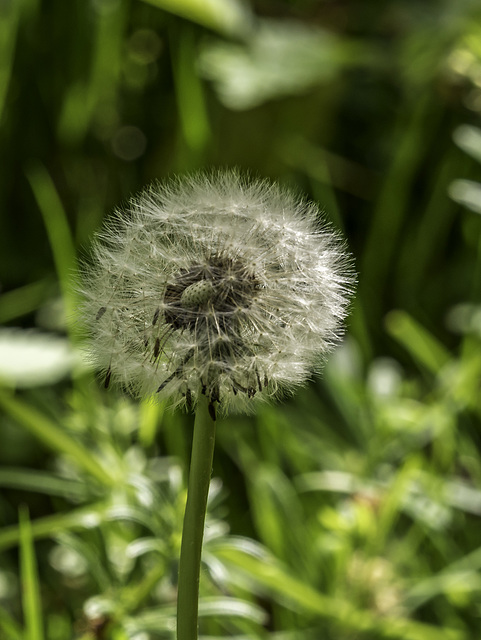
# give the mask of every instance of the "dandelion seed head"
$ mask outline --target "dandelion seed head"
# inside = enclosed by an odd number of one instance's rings
[[[265,180],[247,180],[233,170],[182,178],[163,185],[155,184],[131,200],[127,213],[118,211],[93,240],[91,259],[84,267],[82,318],[88,330],[91,357],[103,373],[106,386],[113,382],[128,388],[135,395],[170,399],[173,405],[194,405],[201,393],[220,403],[220,409],[250,411],[255,400],[267,400],[293,391],[319,369],[325,357],[339,339],[355,279],[343,242],[321,219],[318,207]]]

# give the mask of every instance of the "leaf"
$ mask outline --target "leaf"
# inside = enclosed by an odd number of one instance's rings
[[[234,0],[143,0],[163,10],[174,14],[226,35],[239,35],[245,32],[249,28],[250,22],[250,16],[244,4]]]
[[[342,50],[336,37],[329,33],[300,22],[274,20],[258,21],[255,29],[245,44],[222,42],[214,42],[204,46],[200,59],[200,69],[203,75],[214,82],[220,98],[227,107],[237,110],[250,109],[272,98],[300,93],[313,86],[331,79],[338,71],[342,63]]]
[[[154,403],[150,398],[141,400],[140,406],[139,427],[139,440],[145,449],[152,446],[155,440],[156,431],[159,425],[162,420],[165,409],[165,403],[159,402]]]
[[[430,333],[405,311],[400,310],[390,311],[386,318],[386,324],[388,333],[404,346],[411,355],[415,361],[435,375],[449,362],[451,358],[449,353],[443,345]]]
[[[87,494],[85,484],[72,479],[53,475],[49,473],[28,469],[21,469],[4,467],[0,469],[0,486],[41,493],[69,498],[76,497],[86,497]]]
[[[199,601],[199,617],[235,617],[249,620],[258,624],[265,624],[267,620],[266,612],[260,607],[242,599],[227,597],[202,597]],[[171,606],[145,610],[140,614],[127,620],[126,625],[127,630],[132,632],[169,630],[175,628],[175,607]]]
[[[53,384],[65,378],[80,362],[80,358],[73,350],[68,340],[55,335],[32,330],[26,330],[14,328],[2,328],[0,332],[0,379],[7,385],[22,388]]]
[[[0,323],[4,324],[26,314],[30,313],[43,305],[46,299],[52,295],[52,282],[48,279],[42,279],[6,292],[2,291],[2,304],[0,307]]]
[[[33,542],[32,530],[27,508],[20,508],[19,519],[20,553],[21,576],[22,586],[22,600],[25,623],[25,640],[43,640],[44,636],[43,630],[42,611],[40,596],[40,588],[34,549]]]
[[[52,422],[45,416],[36,410],[0,391],[0,406],[14,419],[45,444],[58,453],[62,453],[73,459],[77,465],[105,486],[112,486],[115,481],[112,477],[101,465],[93,454],[71,436],[63,429]]]
[[[452,199],[472,210],[473,212],[481,214],[481,184],[473,181],[460,179],[452,182],[449,188],[449,194]]]
[[[0,637],[4,640],[25,640],[22,629],[14,619],[10,615],[6,610],[0,607]]]
[[[102,522],[105,517],[107,507],[103,503],[75,510],[65,514],[58,514],[34,520],[31,524],[31,531],[34,539],[52,537],[61,532],[68,530],[90,529],[97,526]],[[20,539],[20,529],[16,526],[11,526],[0,529],[0,550],[4,550],[9,548],[18,544]]]
[[[70,322],[70,327],[74,326],[73,321],[76,295],[71,285],[72,277],[76,275],[77,267],[75,246],[66,213],[55,185],[48,171],[39,161],[30,164],[27,168],[27,177],[29,181],[46,229],[54,259],[57,273],[61,287],[65,305],[67,318]]]
[[[481,129],[468,125],[461,125],[455,129],[453,136],[454,142],[464,151],[481,163]]]
[[[213,616],[217,617],[228,616],[239,617],[247,619],[259,624],[266,624],[267,620],[267,614],[262,608],[247,601],[231,597],[204,597],[199,600],[199,616],[204,617]]]

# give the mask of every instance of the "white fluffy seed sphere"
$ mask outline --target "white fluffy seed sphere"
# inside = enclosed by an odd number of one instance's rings
[[[335,232],[321,221],[318,207],[265,180],[247,180],[233,170],[182,178],[163,186],[155,184],[132,200],[128,212],[118,212],[93,241],[92,258],[84,267],[82,318],[90,334],[90,355],[103,374],[106,387],[112,381],[130,389],[136,395],[170,399],[174,405],[194,406],[201,392],[223,409],[250,410],[255,399],[268,399],[293,390],[318,369],[326,355],[339,338],[355,278],[344,245]]]

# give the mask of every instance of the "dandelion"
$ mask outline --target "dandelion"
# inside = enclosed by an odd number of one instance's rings
[[[322,221],[318,207],[265,180],[247,180],[234,170],[181,178],[165,186],[153,185],[131,201],[127,214],[118,212],[94,240],[91,265],[85,268],[84,301],[81,313],[89,332],[92,358],[103,374],[104,386],[117,383],[141,397],[167,398],[173,405],[197,409],[179,571],[177,632],[179,640],[194,640],[197,636],[197,605],[200,559],[207,495],[211,471],[217,410],[250,411],[256,402],[291,393],[321,367],[324,358],[339,339],[353,285],[353,273],[342,240]]]
[[[269,399],[291,392],[315,371],[340,336],[352,282],[352,274],[343,245],[330,228],[319,227],[320,212],[315,204],[303,202],[287,191],[265,181],[247,182],[235,172],[221,172],[180,180],[165,187],[153,186],[131,201],[127,216],[119,212],[98,236],[93,246],[93,266],[86,270],[83,316],[91,334],[92,356],[103,373],[105,387],[116,381],[137,395],[169,399],[174,404],[194,408],[201,393],[222,409],[249,411],[256,400]]]

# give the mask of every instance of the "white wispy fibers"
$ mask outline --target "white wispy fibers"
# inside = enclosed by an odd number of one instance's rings
[[[118,211],[93,241],[92,258],[84,268],[82,318],[90,333],[90,354],[104,376],[105,386],[117,381],[136,395],[169,398],[174,405],[194,406],[201,392],[213,403],[218,402],[221,409],[249,410],[255,400],[271,398],[292,391],[316,371],[340,335],[354,281],[353,271],[342,240],[322,221],[318,207],[265,180],[250,180],[233,171],[221,171],[173,180],[165,186],[155,184],[131,200],[128,212]]]

